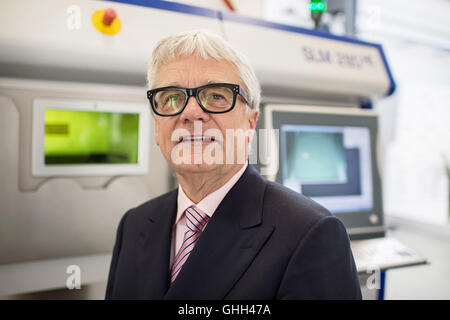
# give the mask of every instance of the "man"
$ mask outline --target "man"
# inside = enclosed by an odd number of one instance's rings
[[[253,71],[245,59],[220,37],[204,32],[188,32],[163,39],[155,48],[148,74],[149,98],[156,124],[156,142],[167,161],[176,173],[179,183],[178,188],[128,211],[119,224],[111,265],[106,294],[106,299],[361,299],[361,292],[347,234],[343,224],[320,205],[280,185],[266,180],[247,162],[248,146],[257,122],[260,97],[259,84]]]

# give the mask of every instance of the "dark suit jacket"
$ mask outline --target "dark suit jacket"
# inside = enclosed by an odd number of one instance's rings
[[[106,299],[361,299],[361,292],[354,261],[350,248],[348,236],[342,223],[327,210],[311,200],[279,184],[267,181],[250,164],[245,172],[219,205],[174,283],[170,284],[169,266],[172,232],[177,206],[177,189],[145,203],[127,212],[120,222],[112,258],[106,294]]]

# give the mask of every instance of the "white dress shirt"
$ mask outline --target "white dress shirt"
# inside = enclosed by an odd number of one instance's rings
[[[180,184],[178,188],[177,207],[177,213],[172,235],[172,240],[170,264],[171,267],[172,265],[176,254],[181,247],[184,239],[184,235],[187,230],[185,214],[184,216],[183,214],[186,209],[192,205],[196,205],[201,210],[211,218],[217,208],[226,195],[239,179],[241,177],[248,165],[248,162],[221,187],[215,191],[209,194],[198,203],[196,204],[189,199],[184,192]]]

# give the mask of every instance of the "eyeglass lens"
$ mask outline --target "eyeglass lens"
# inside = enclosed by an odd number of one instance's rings
[[[221,112],[230,109],[233,105],[234,95],[232,89],[227,87],[218,86],[216,87],[207,87],[202,89],[197,92],[198,97],[202,107],[211,112]],[[176,89],[166,89],[156,93],[154,96],[154,105],[157,111],[161,114],[174,114],[180,111],[184,106],[186,99],[186,94],[182,90]]]

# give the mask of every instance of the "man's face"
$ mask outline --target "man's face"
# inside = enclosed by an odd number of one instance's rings
[[[220,114],[214,114],[203,111],[194,97],[190,97],[185,108],[182,113],[174,116],[166,117],[159,116],[154,114],[156,125],[156,142],[171,167],[179,174],[185,174],[215,171],[219,174],[224,174],[229,170],[237,169],[247,158],[248,146],[251,136],[244,133],[252,133],[256,125],[258,112],[253,110],[249,112],[242,97],[238,95],[235,106],[231,111]],[[163,64],[159,70],[156,87],[174,86],[186,88],[195,88],[211,83],[227,83],[243,85],[234,66],[225,60],[204,59],[196,55],[178,57]]]

